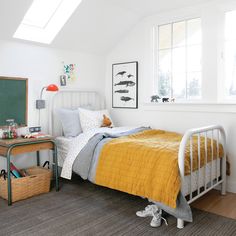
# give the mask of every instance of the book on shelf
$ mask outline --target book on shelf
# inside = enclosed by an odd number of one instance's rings
[[[32,138],[43,138],[50,137],[50,135],[49,134],[39,133],[32,133],[31,136],[32,134]]]
[[[18,168],[17,169],[13,163],[10,163],[10,170],[12,174],[15,178],[21,178],[22,176],[20,170]]]
[[[52,137],[48,134],[47,134],[35,132],[36,133],[31,133],[23,136],[23,138],[43,138]]]

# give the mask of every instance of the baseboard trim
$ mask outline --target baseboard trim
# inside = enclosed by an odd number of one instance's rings
[[[227,192],[236,193],[236,181],[227,181]]]
[[[228,181],[227,179],[227,184],[226,191],[232,193],[236,193],[236,181]],[[221,185],[217,186],[216,185],[215,189],[220,191],[221,189]]]

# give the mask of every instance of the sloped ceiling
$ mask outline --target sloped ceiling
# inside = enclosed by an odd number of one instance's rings
[[[26,12],[30,6],[32,2],[32,0],[0,0],[0,39],[12,39],[12,37],[23,18]]]
[[[187,6],[201,2],[207,2],[203,0],[83,0],[80,5],[56,37],[49,47],[59,48],[69,50],[81,51],[99,54],[105,54],[115,46],[129,31],[136,24],[144,17],[159,12],[180,7]],[[0,39],[9,40],[17,40],[12,38],[13,35],[33,0],[0,0]]]

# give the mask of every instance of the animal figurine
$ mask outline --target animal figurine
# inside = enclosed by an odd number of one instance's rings
[[[165,103],[165,102],[169,102],[169,98],[168,97],[164,97],[163,99],[162,97],[162,102]]]
[[[103,118],[103,122],[101,126],[102,127],[110,127],[111,128],[112,123],[110,119],[109,120],[109,116],[108,118],[104,113]]]
[[[171,98],[170,101],[171,102],[175,102],[175,98]]]
[[[151,95],[151,102],[158,102],[158,99],[162,99],[157,95],[153,95],[152,97]]]

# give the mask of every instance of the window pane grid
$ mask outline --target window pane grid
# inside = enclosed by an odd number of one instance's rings
[[[190,20],[182,21],[164,25],[158,26],[158,48],[157,53],[158,69],[157,73],[158,79],[158,92],[160,96],[173,97],[178,100],[197,99],[201,99],[201,37],[200,18]],[[192,31],[188,32],[189,26],[194,25]],[[193,54],[197,54],[196,58]]]
[[[224,87],[224,94],[226,98],[234,100],[236,99],[236,33],[235,29],[236,11],[229,11],[231,12],[226,12],[225,17],[225,47],[224,68],[225,72]]]

